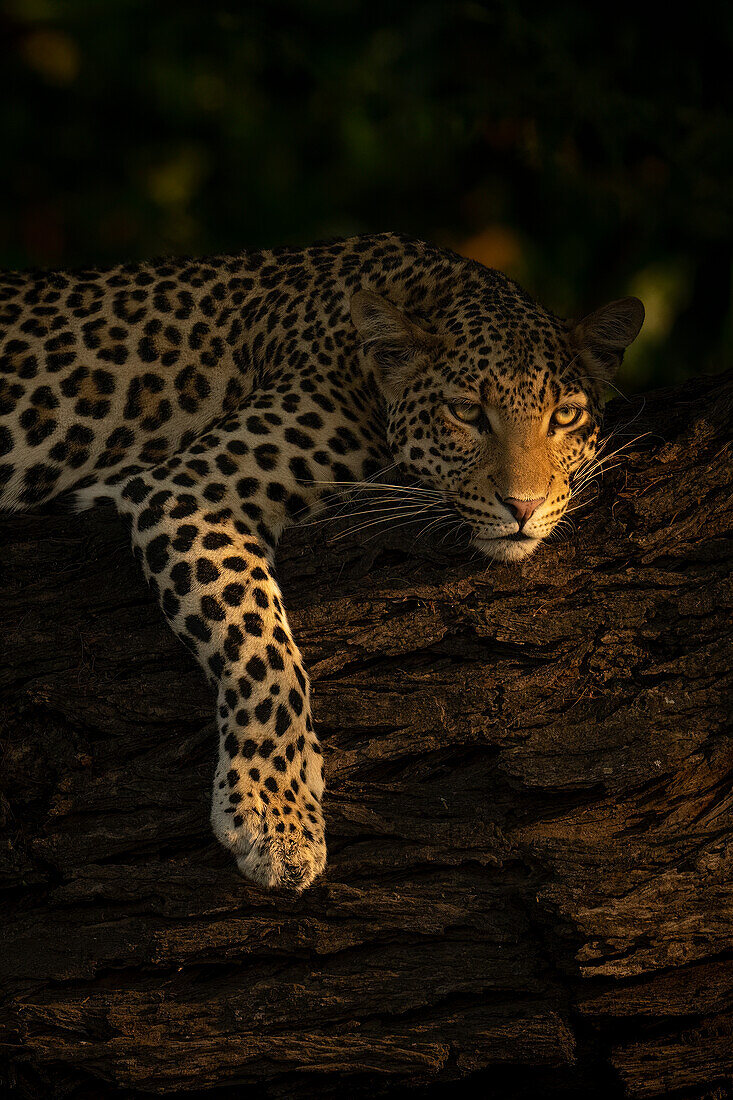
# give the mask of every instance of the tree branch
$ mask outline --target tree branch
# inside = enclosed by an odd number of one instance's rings
[[[611,411],[626,449],[567,542],[546,545],[523,568],[493,566],[399,531],[360,545],[360,535],[330,542],[328,526],[290,534],[282,548],[281,573],[292,624],[313,676],[315,713],[327,759],[330,864],[325,877],[299,899],[266,895],[241,878],[209,833],[208,804],[214,764],[213,701],[200,673],[169,630],[136,569],[122,524],[106,515],[14,517],[3,521],[1,599],[4,645],[2,718],[4,810],[2,980],[6,1078],[24,1096],[98,1097],[105,1081],[128,1097],[147,1094],[239,1096],[241,1084],[260,1082],[272,1096],[358,1095],[460,1080],[502,1096],[654,1097],[686,1089],[685,1096],[723,1096],[733,1073],[733,748],[728,732],[733,383],[728,375],[649,395],[643,416],[618,401]]]

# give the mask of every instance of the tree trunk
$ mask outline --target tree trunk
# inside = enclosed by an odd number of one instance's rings
[[[728,375],[649,395],[644,413],[616,437],[629,445],[566,541],[546,544],[523,568],[493,565],[399,530],[369,542],[357,534],[336,540],[329,525],[289,533],[279,559],[287,606],[314,683],[314,710],[327,760],[329,868],[301,898],[268,895],[243,880],[209,833],[208,806],[215,752],[212,698],[201,674],[166,625],[138,572],[120,521],[105,514],[6,517],[3,523],[0,605],[4,641],[2,721],[4,806],[2,979],[6,1082],[31,1097],[243,1096],[312,1097],[381,1094],[422,1087],[420,1096],[583,1097],[730,1097],[733,1074],[733,747],[726,731],[731,593],[728,575],[733,488],[730,452],[733,383]],[[627,421],[640,410],[617,401],[610,416]]]

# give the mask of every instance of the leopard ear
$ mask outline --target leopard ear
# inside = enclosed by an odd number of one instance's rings
[[[645,312],[642,302],[637,297],[627,297],[615,301],[595,311],[576,323],[572,329],[571,338],[577,349],[584,353],[589,366],[599,381],[610,379],[621,364],[625,350],[636,338],[644,322]]]
[[[352,320],[361,338],[362,346],[370,361],[388,399],[394,399],[402,392],[417,366],[421,356],[435,340],[411,321],[392,303],[370,290],[359,290],[352,296],[350,304]]]

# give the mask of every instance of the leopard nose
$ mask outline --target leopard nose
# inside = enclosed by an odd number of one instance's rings
[[[511,497],[506,498],[499,498],[502,502],[512,513],[518,522],[520,530],[533,514],[540,505],[544,503],[546,497],[524,500]]]

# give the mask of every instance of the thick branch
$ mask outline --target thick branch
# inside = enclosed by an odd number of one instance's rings
[[[731,380],[715,379],[648,396],[646,411],[618,440],[654,433],[628,447],[568,541],[547,545],[522,568],[491,566],[403,533],[365,543],[296,531],[282,549],[282,578],[293,625],[314,679],[314,708],[327,755],[330,866],[323,880],[298,900],[265,895],[241,879],[209,834],[208,803],[215,754],[210,691],[147,594],[119,522],[105,515],[17,517],[3,521],[1,604],[5,647],[2,718],[5,843],[0,871],[6,891],[0,964],[9,1065],[28,1095],[99,1095],[100,1079],[143,1095],[264,1081],[276,1095],[319,1096],[470,1079],[489,1082],[499,1096],[609,1096],[711,1095],[733,1075],[733,749],[725,727],[730,678]],[[617,402],[619,423],[635,413]]]

